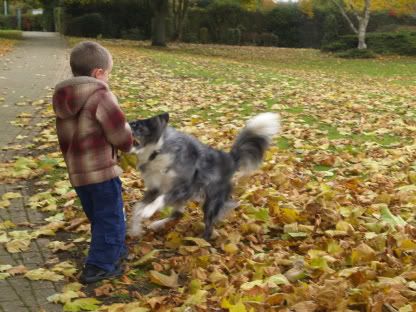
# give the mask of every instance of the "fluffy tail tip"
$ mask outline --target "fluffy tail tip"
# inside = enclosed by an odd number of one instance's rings
[[[263,113],[256,116],[251,119],[247,122],[246,128],[250,130],[259,135],[267,137],[271,139],[273,136],[277,135],[280,131],[281,126],[280,119],[280,115],[277,113],[266,112],[268,113]]]

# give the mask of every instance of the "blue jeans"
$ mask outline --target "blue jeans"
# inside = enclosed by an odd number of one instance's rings
[[[91,240],[89,252],[86,261],[87,264],[92,264],[107,271],[115,271],[115,265],[126,250],[125,242],[126,228],[124,216],[122,194],[121,181],[118,177],[104,182],[77,187],[75,189],[80,199],[83,209],[91,224]]]

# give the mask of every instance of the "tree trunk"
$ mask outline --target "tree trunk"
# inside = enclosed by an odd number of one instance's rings
[[[364,9],[363,16],[357,16],[359,22],[358,33],[358,49],[367,49],[367,45],[365,40],[366,38],[367,27],[369,22],[370,16],[370,10],[371,0],[365,0],[365,7]]]
[[[358,37],[358,49],[367,49],[367,45],[365,40],[366,38],[366,27],[360,24],[359,28]]]
[[[364,0],[364,8],[361,16],[357,11],[352,11],[356,17],[358,21],[358,29],[348,15],[346,10],[342,4],[337,0],[331,0],[338,8],[343,16],[346,20],[353,31],[353,32],[357,34],[358,38],[358,49],[366,49],[367,47],[365,40],[367,28],[370,17],[371,0]]]
[[[153,12],[154,12],[154,16],[152,20],[152,46],[166,46],[166,22],[168,15],[168,0],[153,0],[151,1]]]

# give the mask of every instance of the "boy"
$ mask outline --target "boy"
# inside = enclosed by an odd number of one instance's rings
[[[86,283],[92,283],[97,281],[122,275],[121,260],[127,256],[127,250],[124,242],[126,229],[123,208],[121,182],[118,176],[123,172],[116,164],[116,148],[126,152],[131,149],[133,140],[131,130],[118,104],[117,100],[110,90],[107,83],[113,64],[112,57],[108,50],[94,42],[82,42],[73,48],[70,58],[71,69],[74,77],[61,83],[56,86],[53,98],[53,106],[56,116],[56,126],[59,144],[67,166],[70,181],[80,199],[83,209],[91,224],[91,241],[88,256],[79,281]]]

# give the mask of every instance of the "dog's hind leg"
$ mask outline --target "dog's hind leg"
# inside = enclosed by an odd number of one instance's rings
[[[207,187],[208,191],[206,193],[206,199],[203,206],[205,228],[203,236],[204,240],[209,240],[212,235],[214,225],[218,218],[222,216],[225,207],[231,191],[231,185],[217,185],[215,186]]]
[[[216,215],[215,211],[220,211],[224,204],[224,200],[221,198],[217,198],[207,197],[203,207],[204,213],[204,220],[205,228],[203,236],[204,239],[208,241],[211,238],[215,221],[215,217]]]
[[[174,209],[171,215],[168,217],[154,222],[149,225],[149,228],[154,231],[158,231],[163,229],[168,223],[179,220],[183,217],[184,209],[184,205],[175,205]]]

